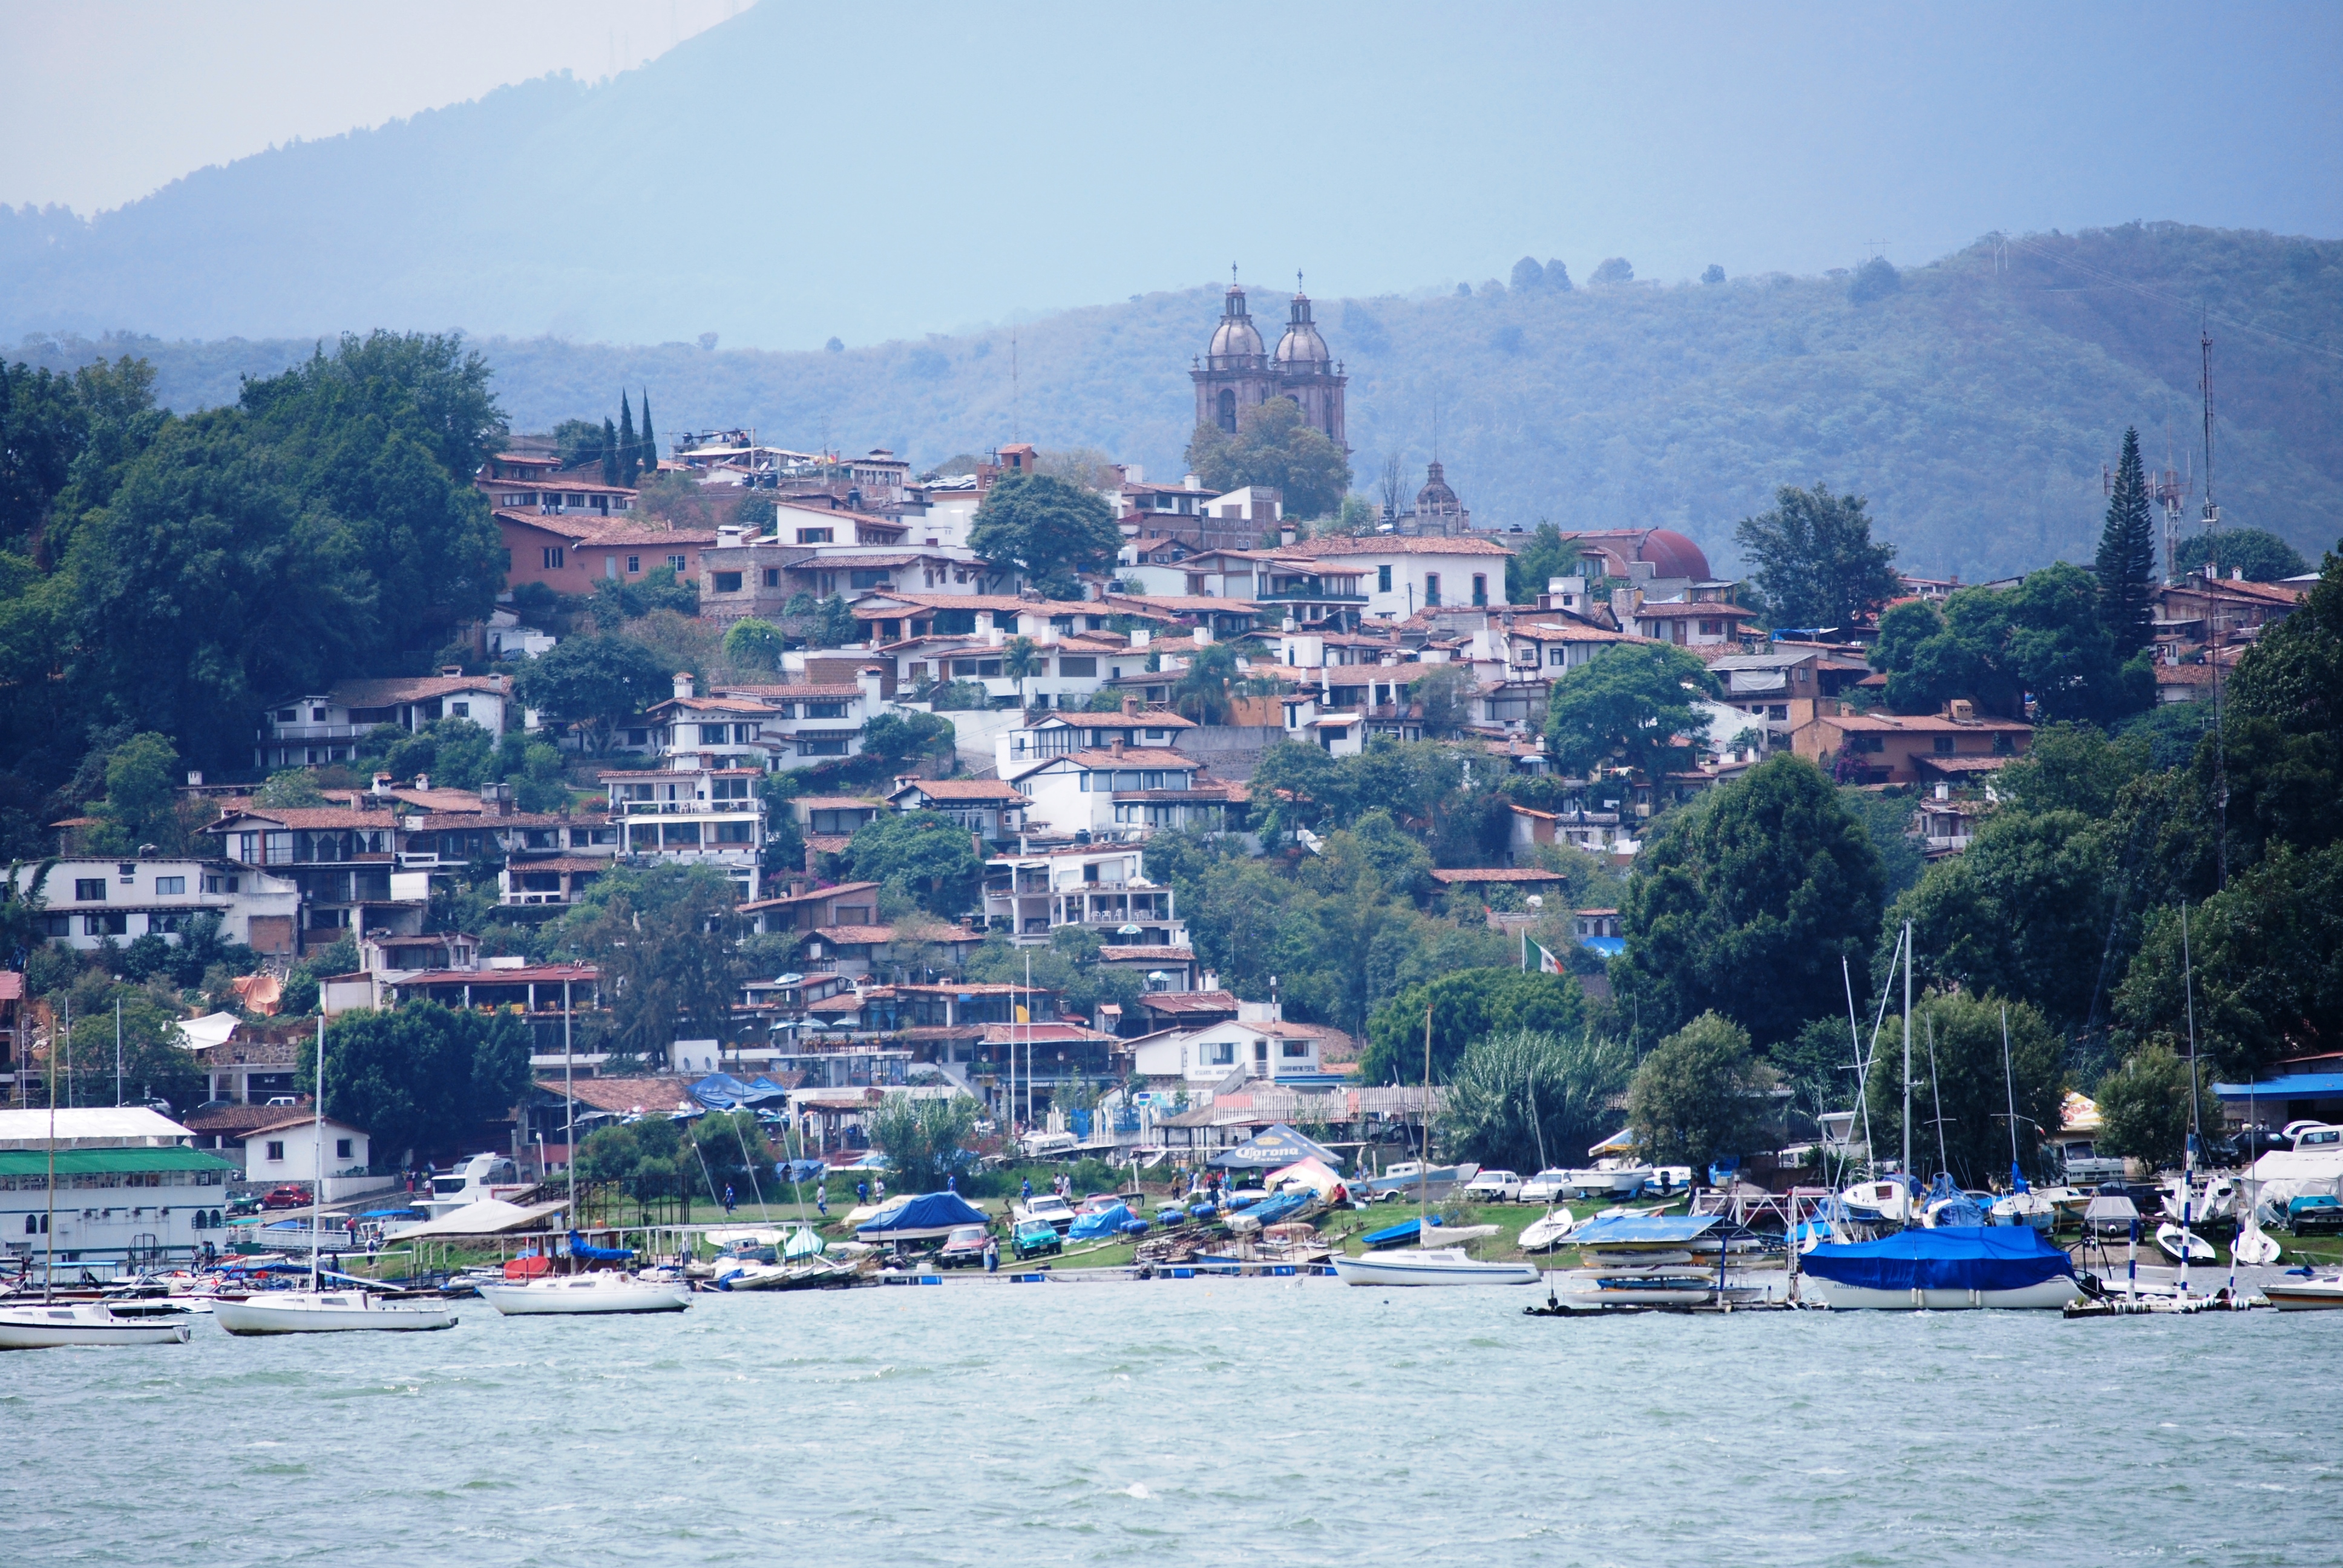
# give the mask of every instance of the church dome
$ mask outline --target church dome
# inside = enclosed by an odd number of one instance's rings
[[[1428,465],[1426,484],[1419,490],[1416,499],[1416,510],[1421,514],[1456,508],[1460,503],[1455,492],[1445,483],[1443,465],[1435,460]]]
[[[1643,538],[1636,558],[1654,565],[1657,577],[1690,578],[1696,581],[1710,580],[1710,566],[1701,548],[1691,538],[1673,529],[1654,528]]]
[[[1289,325],[1276,349],[1274,358],[1281,367],[1323,367],[1331,358],[1327,347],[1312,320],[1310,301],[1306,296],[1297,294],[1292,303],[1292,314]]]
[[[1227,292],[1223,316],[1211,341],[1207,355],[1214,358],[1262,356],[1264,352],[1262,339],[1250,319],[1244,291],[1232,286]]]

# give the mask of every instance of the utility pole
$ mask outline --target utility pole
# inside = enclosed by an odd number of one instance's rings
[[[2210,355],[2213,343],[2208,332],[2200,329],[2201,368],[2200,373],[2206,467],[2203,517],[2208,540],[2205,590],[2214,712],[2217,831],[2217,869],[2219,888],[2226,889],[2227,868],[2227,826],[2229,791],[2227,779],[2221,672],[2221,614],[2215,596],[2221,578],[2217,548],[2219,509],[2216,500],[2214,464],[2214,409],[2210,374]]]
[[[115,1031],[116,1092],[116,1107],[122,1108],[124,1101],[124,1059],[121,1003],[118,997],[115,1002]]]

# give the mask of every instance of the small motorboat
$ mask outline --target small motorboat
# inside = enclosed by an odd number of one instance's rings
[[[334,1291],[259,1292],[238,1301],[220,1300],[214,1308],[214,1318],[227,1333],[239,1336],[347,1332],[426,1332],[453,1328],[458,1320],[451,1306],[437,1302],[387,1302],[362,1289]]]
[[[1591,1167],[1568,1170],[1564,1172],[1564,1186],[1574,1195],[1592,1199],[1634,1196],[1654,1179],[1654,1168],[1629,1159],[1604,1158]]]
[[[1849,1217],[1864,1224],[1905,1223],[1915,1218],[1912,1184],[1902,1179],[1870,1181],[1847,1187],[1838,1196]]]
[[[1994,1200],[1989,1211],[1991,1223],[1997,1225],[2023,1225],[2046,1232],[2053,1230],[2057,1212],[2056,1201],[2048,1193],[2028,1190],[2007,1193]]]
[[[1545,1251],[1561,1243],[1576,1225],[1576,1216],[1568,1207],[1554,1208],[1523,1230],[1519,1245],[1525,1251]]]
[[[188,1342],[192,1330],[185,1314],[179,1312],[118,1312],[113,1303],[97,1302],[16,1305],[0,1309],[0,1350],[81,1347],[115,1347]]]
[[[684,1281],[649,1281],[610,1271],[546,1278],[524,1282],[484,1283],[478,1287],[480,1296],[503,1315],[577,1315],[684,1311],[690,1303],[690,1286]]]
[[[2266,1283],[2262,1287],[2263,1293],[2277,1309],[2286,1311],[2343,1310],[2343,1273],[2311,1275],[2304,1270],[2301,1274]]]
[[[2167,1222],[2157,1227],[2155,1235],[2156,1244],[2166,1255],[2177,1262],[2197,1264],[2211,1264],[2217,1261],[2217,1254],[2212,1244],[2203,1237],[2184,1230],[2178,1224]]]
[[[1473,1259],[1461,1246],[1373,1251],[1354,1257],[1336,1256],[1331,1260],[1338,1278],[1349,1285],[1399,1286],[1526,1285],[1537,1283],[1542,1276],[1534,1263],[1488,1261]]]

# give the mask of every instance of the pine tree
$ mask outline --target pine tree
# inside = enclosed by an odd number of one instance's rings
[[[604,428],[601,464],[604,484],[615,487],[618,485],[621,463],[618,444],[618,435],[615,426],[606,417],[603,425]]]
[[[2136,428],[2127,428],[2095,564],[2103,624],[2116,639],[2119,656],[2126,658],[2147,647],[2152,639],[2153,601],[2156,547],[2149,504]]]
[[[628,397],[622,391],[622,413],[618,428],[619,483],[630,487],[635,484],[639,469],[639,455]]]
[[[639,444],[643,468],[656,475],[659,461],[657,443],[646,388],[644,399]]]

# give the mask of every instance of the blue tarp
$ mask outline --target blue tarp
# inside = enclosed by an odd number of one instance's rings
[[[1314,1191],[1303,1190],[1297,1191],[1282,1191],[1244,1207],[1238,1211],[1256,1219],[1264,1226],[1278,1223],[1292,1216],[1316,1199]]]
[[[1799,1265],[1805,1271],[1849,1287],[1895,1292],[1920,1289],[1996,1291],[2022,1289],[2074,1272],[2067,1254],[2028,1226],[1916,1229],[1873,1241],[1846,1244],[1822,1244],[1801,1255]]]
[[[622,1261],[629,1260],[635,1255],[631,1249],[618,1248],[604,1248],[585,1242],[577,1231],[573,1231],[568,1233],[568,1254],[575,1259],[589,1261]]]
[[[1411,1219],[1403,1222],[1369,1233],[1363,1238],[1363,1244],[1370,1249],[1384,1248],[1416,1240],[1423,1224],[1420,1219]],[[1437,1215],[1432,1217],[1430,1223],[1433,1230],[1441,1228]]]
[[[1240,1144],[1212,1157],[1209,1163],[1217,1167],[1235,1169],[1272,1169],[1292,1164],[1306,1158],[1317,1158],[1331,1170],[1340,1170],[1343,1158],[1283,1124],[1276,1124]]]
[[[719,1072],[709,1075],[690,1085],[689,1093],[703,1104],[721,1111],[745,1106],[750,1107],[776,1101],[786,1101],[788,1091],[761,1075],[753,1081],[744,1081],[730,1074]]]
[[[1118,1203],[1110,1208],[1081,1216],[1073,1223],[1068,1233],[1069,1240],[1092,1240],[1110,1237],[1120,1233],[1121,1227],[1137,1218],[1126,1206]]]
[[[1566,1238],[1567,1244],[1598,1249],[1605,1245],[1684,1244],[1703,1238],[1719,1222],[1716,1216],[1624,1215],[1605,1218],[1599,1217],[1575,1228]]]
[[[914,1195],[857,1228],[856,1236],[868,1241],[905,1240],[943,1235],[958,1226],[986,1223],[986,1216],[952,1191]]]

